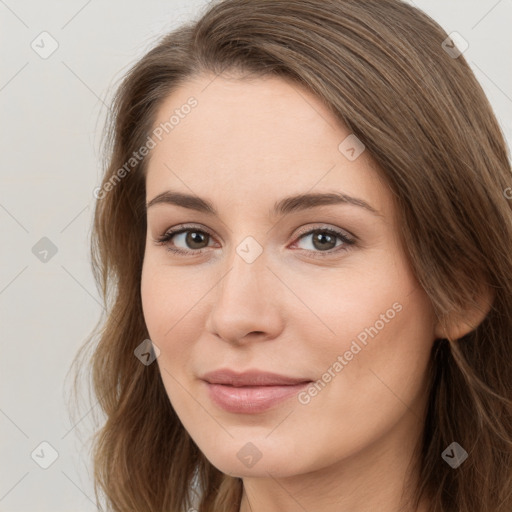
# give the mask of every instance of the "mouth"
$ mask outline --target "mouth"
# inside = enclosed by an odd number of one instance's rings
[[[266,372],[253,370],[242,373],[237,373],[231,370],[220,370],[203,375],[202,379],[205,383],[209,397],[214,404],[229,412],[239,414],[254,414],[264,412],[293,397],[313,381],[308,379],[292,377]]]

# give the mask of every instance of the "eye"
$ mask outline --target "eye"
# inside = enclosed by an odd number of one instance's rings
[[[160,237],[153,241],[159,245],[166,245],[166,249],[174,253],[184,255],[192,255],[201,254],[203,250],[209,247],[209,241],[214,237],[209,232],[194,226],[179,225],[174,228],[167,231]],[[354,239],[346,233],[332,228],[319,227],[305,232],[299,233],[299,237],[293,245],[295,246],[301,241],[311,237],[310,242],[300,249],[313,253],[314,257],[325,257],[347,249],[356,243]]]
[[[315,253],[327,253],[325,256],[345,250],[347,250],[350,246],[355,244],[355,240],[344,232],[336,230],[332,228],[319,228],[310,230],[300,235],[298,241],[293,244],[297,245],[300,241],[309,239],[309,240],[302,249]],[[314,257],[323,257],[325,254],[319,254]]]
[[[194,226],[184,226],[182,225],[170,230],[154,241],[160,245],[166,245],[167,250],[179,254],[188,254],[193,253],[198,254],[204,252],[201,250],[208,246],[208,241],[211,239],[212,235],[205,230],[199,229]],[[180,244],[185,247],[176,247],[176,244]],[[171,241],[173,245],[169,245]]]

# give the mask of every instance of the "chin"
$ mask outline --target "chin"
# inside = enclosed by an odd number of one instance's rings
[[[199,447],[211,464],[224,473],[237,477],[263,477],[268,478],[269,474],[277,478],[286,477],[308,472],[310,469],[305,454],[293,447],[288,446],[276,437],[272,442],[265,438],[268,432],[260,438],[253,436],[253,441],[248,440],[250,436],[245,436],[243,441],[231,438],[225,440],[225,444],[221,447],[220,443],[215,446],[211,446],[206,449]]]

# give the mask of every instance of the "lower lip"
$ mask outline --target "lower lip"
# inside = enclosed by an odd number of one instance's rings
[[[294,385],[254,386],[235,387],[226,385],[217,384],[213,384],[206,382],[210,398],[216,404],[225,410],[232,413],[247,414],[261,413],[282,402],[285,400],[297,395],[301,390],[308,386],[311,382],[305,382]]]

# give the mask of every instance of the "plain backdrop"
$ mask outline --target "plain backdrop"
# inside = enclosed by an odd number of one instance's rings
[[[94,204],[93,189],[99,184],[101,174],[100,145],[104,119],[113,88],[130,66],[152,46],[158,37],[197,14],[207,0],[86,1],[80,0],[56,1],[0,0],[0,112],[1,126],[0,149],[0,330],[1,355],[0,360],[0,511],[21,512],[96,511],[87,449],[78,433],[95,413],[95,401],[85,406],[82,415],[73,423],[68,414],[66,398],[70,386],[66,376],[73,356],[93,328],[102,309],[90,268],[89,247],[90,226]],[[512,138],[512,75],[509,57],[512,53],[512,0],[415,0],[415,4],[439,22],[448,33],[456,31],[470,44],[464,54],[487,94],[510,145]],[[43,55],[58,45],[50,56]]]

